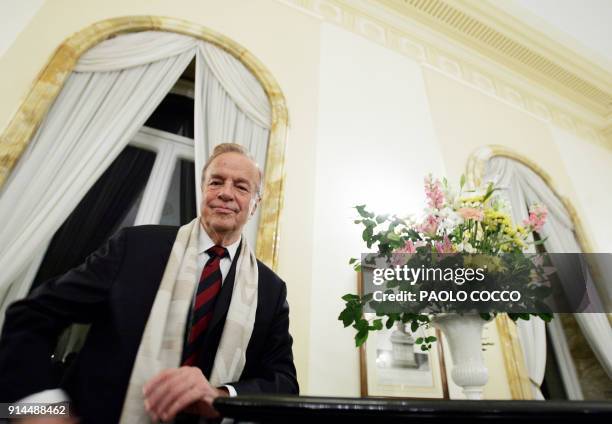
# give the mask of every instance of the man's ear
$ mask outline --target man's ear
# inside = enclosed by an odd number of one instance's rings
[[[260,199],[258,195],[257,197],[253,197],[250,202],[249,211],[249,217],[253,216],[257,209]]]

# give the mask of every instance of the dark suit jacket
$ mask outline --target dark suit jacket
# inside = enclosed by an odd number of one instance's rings
[[[85,423],[113,423],[118,421],[134,361],[152,305],[177,233],[178,227],[156,226],[139,226],[122,230],[103,247],[88,257],[85,263],[62,276],[43,284],[26,299],[16,302],[8,309],[0,343],[0,402],[11,402],[46,389],[57,387],[49,360],[61,331],[73,322],[92,324],[85,344],[61,384]],[[232,383],[238,394],[269,393],[299,393],[292,353],[292,339],[288,331],[289,322],[285,283],[270,269],[258,260],[259,274],[258,302],[254,327],[247,350],[245,367],[239,381]],[[209,377],[231,298],[236,264],[236,256],[221,290],[205,341],[201,367],[205,375]]]

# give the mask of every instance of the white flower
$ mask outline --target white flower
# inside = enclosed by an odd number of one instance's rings
[[[512,214],[512,210],[510,202],[508,201],[506,197],[496,192],[492,196],[491,201],[491,205],[494,210],[506,213],[511,216]]]
[[[399,224],[394,228],[394,233],[398,235],[400,235],[415,227],[416,223],[416,221],[411,215],[404,217],[397,217],[404,222]]]
[[[439,211],[439,215],[442,219],[438,226],[438,232],[444,234],[452,232],[457,226],[462,224],[465,220],[455,211],[451,207],[446,207]]]
[[[456,247],[459,252],[463,252],[470,253],[470,254],[477,253],[477,251],[468,241],[464,241],[460,243]]]

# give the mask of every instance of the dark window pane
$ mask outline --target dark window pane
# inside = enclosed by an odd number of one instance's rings
[[[165,131],[187,137],[193,138],[194,100],[188,97],[175,94],[169,93],[160,104],[146,122],[145,126]]]
[[[556,356],[553,351],[553,345],[548,331],[546,331],[546,344],[547,342],[546,356],[545,375],[541,386],[541,390],[546,400],[567,400],[568,397],[565,391],[563,380],[560,371]]]
[[[161,219],[159,224],[166,225],[174,225],[178,226],[186,224],[195,218],[197,214],[195,195],[196,193],[194,167],[193,161],[182,159],[176,163],[171,182],[164,206]]]

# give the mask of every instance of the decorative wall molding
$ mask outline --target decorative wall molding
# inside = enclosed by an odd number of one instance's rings
[[[582,57],[555,41],[543,38],[541,34],[485,1],[457,0],[452,2],[441,0],[282,0],[301,9],[317,15],[324,21],[337,25],[391,49],[530,113],[545,121],[568,130],[593,143],[612,148],[612,71]]]

